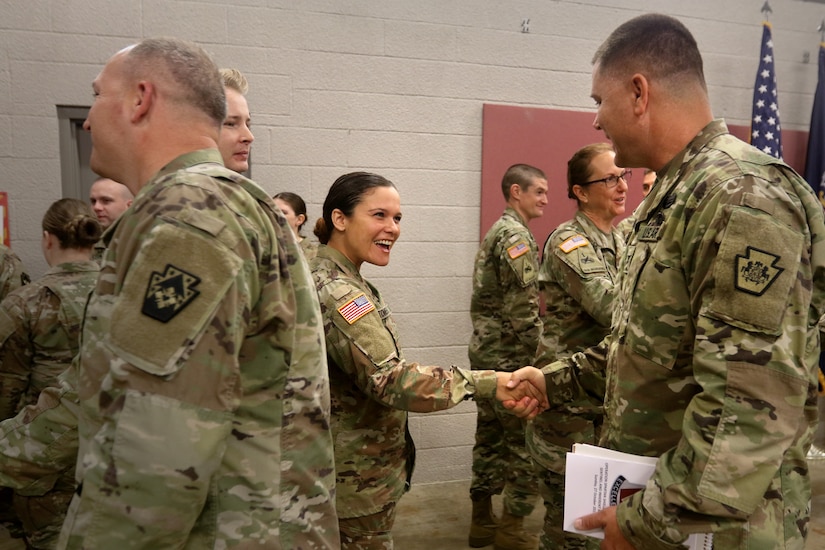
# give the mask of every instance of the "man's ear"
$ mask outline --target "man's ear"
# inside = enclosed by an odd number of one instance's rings
[[[516,200],[520,200],[522,191],[521,187],[516,183],[515,183],[510,186],[509,193],[510,198]]]
[[[631,79],[631,86],[634,97],[634,112],[637,116],[645,114],[648,108],[650,87],[648,79],[642,73],[635,73]]]
[[[146,116],[153,105],[156,95],[156,90],[152,82],[145,81],[141,81],[136,84],[135,94],[133,101],[131,117],[130,118],[131,122],[138,122]]]

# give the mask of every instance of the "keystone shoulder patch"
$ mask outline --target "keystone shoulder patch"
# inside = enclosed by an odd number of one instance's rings
[[[775,266],[781,257],[753,247],[748,246],[744,255],[736,255],[735,276],[735,286],[737,290],[757,296],[762,296],[785,269]]]
[[[167,264],[163,273],[153,271],[145,294],[143,306],[141,312],[145,315],[164,323],[168,322],[199,296],[200,292],[195,287],[201,282],[200,278],[170,264]]]

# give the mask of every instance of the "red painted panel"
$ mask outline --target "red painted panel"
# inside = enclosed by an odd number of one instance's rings
[[[577,149],[590,143],[606,141],[603,133],[594,129],[592,124],[595,113],[491,104],[484,104],[483,109],[481,216],[480,239],[500,215],[505,206],[501,190],[501,179],[507,168],[515,163],[526,163],[542,169],[548,177],[549,201],[544,216],[531,222],[531,228],[540,248],[553,229],[575,214],[575,201],[567,197],[566,182],[567,161]],[[804,167],[808,132],[783,130],[783,145],[785,160],[800,173]],[[643,169],[634,170],[629,187],[626,215],[630,213],[641,200],[641,184]],[[747,139],[750,127],[729,125],[731,133],[742,139]]]

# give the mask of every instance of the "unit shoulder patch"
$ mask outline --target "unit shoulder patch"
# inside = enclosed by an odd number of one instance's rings
[[[737,254],[736,259],[735,288],[740,291],[757,296],[763,295],[784,269],[776,266],[781,257],[751,246],[747,246],[745,255]]]
[[[580,234],[577,234],[567,239],[560,244],[559,245],[559,249],[563,251],[566,254],[568,254],[574,250],[581,247],[590,245],[590,244],[587,238]]]
[[[153,270],[147,287],[141,312],[145,315],[164,323],[168,322],[185,308],[201,294],[195,287],[201,282],[200,278],[168,263],[162,274]]]
[[[375,306],[366,296],[363,292],[362,292],[338,308],[338,311],[347,323],[351,325],[361,318],[365,315],[375,310]]]

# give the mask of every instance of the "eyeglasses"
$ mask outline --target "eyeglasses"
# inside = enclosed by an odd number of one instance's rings
[[[632,174],[632,170],[625,170],[619,175],[612,175],[604,178],[583,183],[582,185],[588,185],[598,183],[604,183],[607,188],[611,188],[616,186],[620,178],[626,182],[630,178]]]

